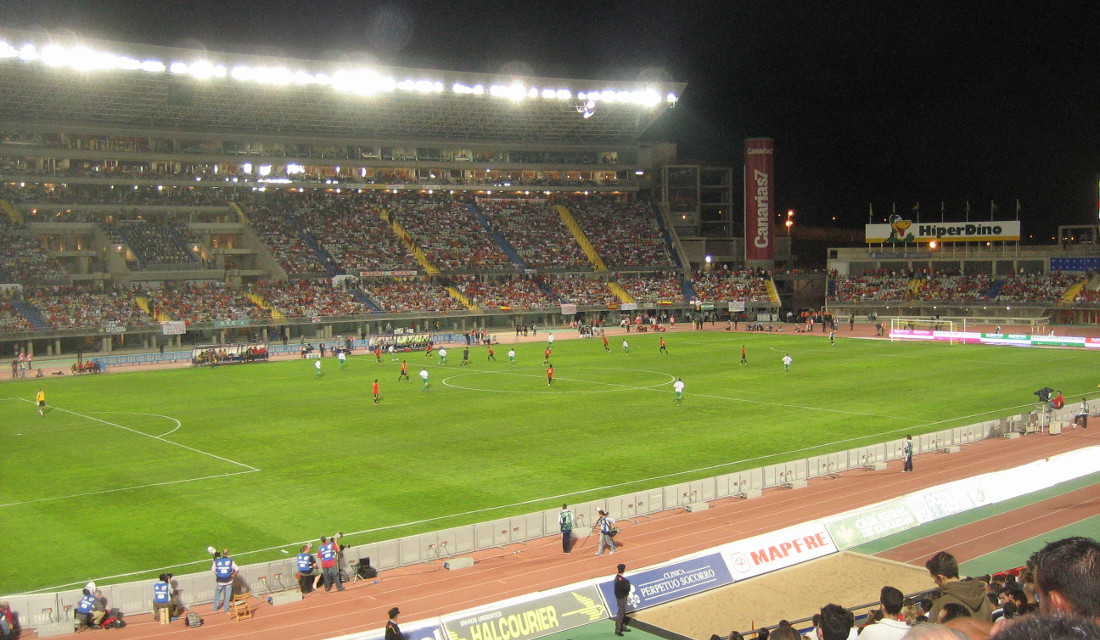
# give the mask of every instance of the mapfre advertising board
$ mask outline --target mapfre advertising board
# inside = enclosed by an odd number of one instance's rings
[[[744,141],[744,239],[746,261],[753,260],[774,260],[774,230],[773,219],[775,207],[774,174],[774,141],[769,138],[751,138]]]
[[[1020,237],[1020,221],[918,222],[897,214],[890,216],[888,224],[871,224],[865,225],[866,244],[897,244],[939,242],[957,242],[1018,241]]]
[[[800,525],[722,546],[720,551],[727,563],[734,580],[739,581],[837,552],[838,550],[824,523],[814,522]]]

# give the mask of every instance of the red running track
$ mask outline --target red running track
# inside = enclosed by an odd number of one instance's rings
[[[362,581],[347,586],[346,592],[314,593],[300,602],[273,607],[260,598],[254,599],[254,619],[240,622],[229,620],[227,613],[210,614],[208,605],[196,609],[206,622],[201,629],[188,629],[180,622],[158,625],[147,615],[130,617],[128,628],[109,632],[115,640],[143,638],[203,640],[215,638],[237,640],[293,638],[319,640],[383,627],[389,607],[400,606],[404,623],[446,614],[598,576],[611,576],[620,561],[635,569],[741,539],[866,505],[916,490],[995,470],[1007,469],[1060,453],[1100,444],[1100,430],[1062,432],[1060,436],[1034,435],[1012,440],[989,440],[965,446],[958,454],[930,453],[915,457],[915,473],[902,474],[899,464],[890,464],[886,471],[852,470],[834,479],[814,479],[804,489],[774,489],[753,500],[726,499],[712,502],[708,510],[690,513],[677,509],[634,520],[622,519],[621,549],[614,555],[594,556],[596,538],[579,541],[572,554],[562,555],[558,536],[474,554],[475,566],[451,572],[438,562],[382,572],[377,583]],[[906,545],[900,559],[919,563],[937,549],[950,548],[963,560],[1063,525],[1063,520],[1050,516],[1050,509],[1076,519],[1100,514],[1100,499],[1073,492],[1060,507],[1045,503],[1011,512],[1009,525],[993,518],[935,536],[934,543]]]

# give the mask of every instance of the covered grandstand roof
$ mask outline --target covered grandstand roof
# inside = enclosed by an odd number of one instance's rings
[[[535,142],[565,144],[623,144],[635,142],[660,116],[673,106],[686,85],[668,82],[631,82],[529,77],[511,77],[433,70],[377,67],[348,62],[284,59],[38,35],[32,38],[0,30],[0,121],[33,126],[74,126],[146,131],[293,136],[350,140]]]

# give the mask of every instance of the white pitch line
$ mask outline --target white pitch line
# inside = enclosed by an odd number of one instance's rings
[[[203,455],[244,468],[250,471],[258,471],[260,470],[250,465],[179,443],[168,440],[161,436],[155,436],[121,425],[85,414],[64,409],[53,405],[48,405],[51,409],[59,411],[111,426],[170,445]],[[30,404],[34,404],[32,400],[20,399]]]
[[[758,462],[784,455],[804,452],[851,442],[861,438],[850,438],[842,440],[817,444],[798,449],[779,452],[716,464],[695,469],[679,471],[655,476],[573,491],[568,493],[540,497],[512,503],[493,506],[390,525],[359,531],[351,532],[345,535],[357,535],[399,529],[406,527],[513,508],[528,505],[560,500],[645,483],[650,483],[671,478],[730,467],[736,465]],[[117,575],[98,577],[96,581],[104,581],[154,573],[176,567],[208,564],[209,560],[185,562],[156,569],[145,569]],[[235,553],[236,557],[273,551],[297,546],[313,540],[305,540],[274,546]],[[56,591],[82,583],[70,583],[49,587],[45,587],[26,593],[34,593]],[[884,433],[895,433],[949,421],[949,419],[912,426]],[[963,419],[987,414],[992,412],[958,417],[953,419]],[[863,440],[885,434],[876,434],[869,436],[862,436]]]
[[[179,480],[174,480],[112,489],[108,489],[74,494],[33,499],[24,501],[0,504],[0,508],[19,506],[52,501],[56,501],[135,490],[172,485],[233,476],[252,473],[260,471],[258,468],[253,470],[240,471]]]
[[[181,428],[182,422],[178,419],[160,414],[156,414],[140,412],[91,412],[89,413],[100,415],[127,415],[150,416],[163,418],[170,421],[175,422],[176,426],[170,430],[157,436],[158,438],[162,438],[173,433]]]

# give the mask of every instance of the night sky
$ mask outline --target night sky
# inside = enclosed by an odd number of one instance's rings
[[[485,72],[524,72],[541,76],[627,80],[656,77],[689,83],[679,105],[665,116],[652,135],[678,142],[681,159],[740,165],[743,137],[775,137],[778,210],[797,209],[799,224],[858,226],[867,222],[869,202],[880,220],[895,202],[899,213],[910,213],[919,201],[921,220],[939,220],[942,201],[948,220],[962,220],[969,199],[972,219],[989,219],[991,199],[999,206],[998,219],[1014,219],[1019,199],[1025,235],[1053,236],[1057,224],[1096,224],[1100,149],[1100,3],[878,2],[647,2],[300,1],[54,2],[0,2],[0,24],[13,29],[42,29],[123,41],[322,59],[364,58],[394,65]]]

